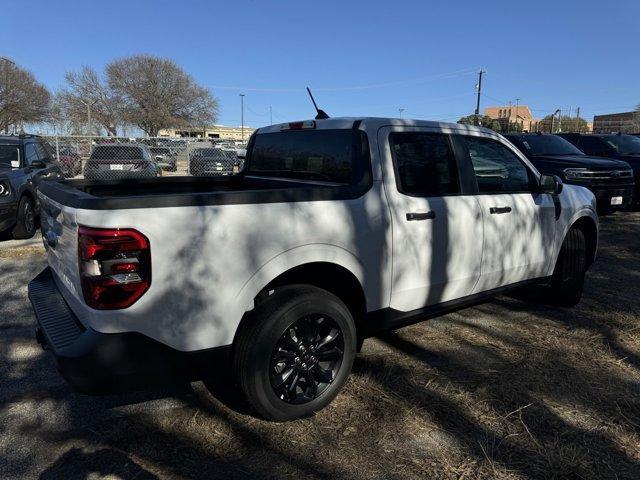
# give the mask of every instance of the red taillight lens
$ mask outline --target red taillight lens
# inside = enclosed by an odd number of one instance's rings
[[[140,298],[149,288],[151,280],[150,246],[147,238],[138,231],[131,229],[104,229],[80,227],[78,237],[79,266],[81,283],[84,299],[88,306],[97,309],[120,309],[128,307]]]

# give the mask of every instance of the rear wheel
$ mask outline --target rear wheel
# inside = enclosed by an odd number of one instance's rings
[[[36,222],[35,205],[32,199],[28,196],[24,196],[19,200],[17,215],[17,221],[12,231],[12,235],[14,239],[26,239],[34,237],[37,227]]]
[[[565,237],[553,274],[551,282],[551,299],[555,304],[568,307],[576,305],[580,300],[582,295],[586,270],[586,242],[584,234],[579,228],[571,228]]]
[[[270,420],[283,421],[308,416],[328,405],[338,393],[350,373],[356,350],[356,332],[353,319],[348,309],[337,297],[326,291],[315,287],[301,285],[284,287],[278,290],[263,304],[257,307],[243,323],[236,339],[234,358],[234,372],[241,388],[247,399],[260,415]]]

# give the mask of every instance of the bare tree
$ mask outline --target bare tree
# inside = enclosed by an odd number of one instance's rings
[[[108,86],[92,68],[85,66],[78,72],[68,72],[65,76],[68,87],[57,94],[55,102],[61,111],[61,116],[74,126],[87,125],[87,130],[89,134],[95,133],[95,125],[104,128],[108,135],[117,136],[117,126],[122,124],[122,106],[120,97],[115,93]]]
[[[38,82],[31,72],[20,67],[9,60],[0,58],[0,130],[8,131],[9,127],[25,123],[40,122],[48,118],[51,95],[44,85]]]
[[[217,119],[218,103],[210,91],[197,84],[193,78],[172,61],[153,56],[137,55],[111,62],[106,69],[108,84],[112,91],[122,99],[122,113],[127,122],[137,126],[150,136],[156,136],[161,129],[170,127],[193,126],[203,126]]]

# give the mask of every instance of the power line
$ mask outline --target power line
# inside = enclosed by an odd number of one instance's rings
[[[316,91],[335,92],[342,91],[365,90],[370,89],[383,88],[411,84],[417,84],[434,80],[445,79],[474,74],[477,69],[466,69],[450,72],[433,75],[429,76],[382,83],[332,87],[317,87],[312,90]],[[302,88],[270,88],[251,86],[248,87],[244,86],[210,85],[210,88],[225,90],[235,90],[261,92],[279,92],[283,93],[294,92],[300,92]]]

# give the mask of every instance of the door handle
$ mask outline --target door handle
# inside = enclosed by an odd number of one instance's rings
[[[430,212],[418,213],[406,213],[406,217],[407,221],[413,221],[424,220],[433,219],[437,216],[436,215],[434,211],[428,211]]]
[[[493,214],[501,214],[510,213],[512,209],[511,208],[511,207],[506,206],[504,207],[491,207],[490,209],[490,213]]]

